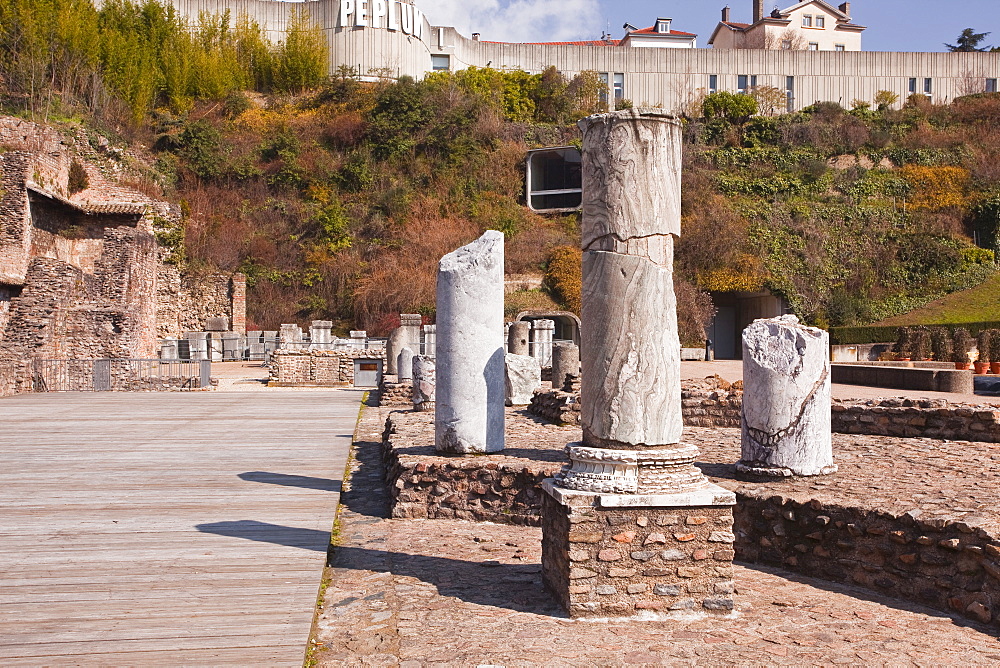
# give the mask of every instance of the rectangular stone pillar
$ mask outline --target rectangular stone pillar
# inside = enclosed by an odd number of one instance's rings
[[[231,280],[231,311],[232,331],[242,334],[246,334],[246,276],[238,272],[232,275]]]
[[[333,348],[333,342],[332,329],[333,325],[332,321],[318,321],[311,321],[310,332],[310,348],[315,349],[328,350]]]
[[[546,481],[543,499],[543,532],[542,559],[544,583],[571,617],[664,616],[681,613],[726,613],[733,610],[733,535],[732,493],[679,497],[611,497],[567,492]],[[637,504],[605,507],[601,503],[629,501],[635,499]]]
[[[423,341],[422,354],[430,357],[434,357],[436,353],[436,325],[423,325]]]
[[[732,608],[732,509],[736,495],[709,482],[694,464],[698,448],[680,442],[683,427],[680,387],[680,353],[672,275],[674,238],[680,234],[681,124],[661,111],[630,110],[592,116],[579,122],[583,135],[583,267],[581,357],[581,418],[584,441],[567,446],[570,464],[543,485],[543,581],[572,618],[729,612]]]

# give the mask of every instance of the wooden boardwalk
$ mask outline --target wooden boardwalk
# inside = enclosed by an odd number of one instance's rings
[[[199,665],[302,666],[343,473],[361,395],[356,389],[313,392],[179,393],[139,394],[109,393],[29,395],[0,400],[0,665]]]

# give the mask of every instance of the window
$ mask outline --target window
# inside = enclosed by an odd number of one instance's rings
[[[749,75],[738,75],[737,80],[737,93],[746,93],[749,86]]]
[[[992,93],[998,92],[997,82],[999,81],[995,78],[987,78],[985,86],[985,92]]]
[[[709,94],[717,92],[718,88],[718,75],[709,75],[709,82],[708,84]]]
[[[616,101],[624,98],[624,73],[613,73],[613,82],[614,98]]]
[[[825,28],[825,16],[817,15],[815,18],[815,27],[820,28]]]
[[[664,34],[670,32],[670,21],[663,19],[657,19],[657,33]]]
[[[844,44],[836,44],[835,47],[835,51],[839,52],[843,52],[846,50]]]
[[[450,70],[450,55],[432,55],[431,58],[432,67],[433,71]]]
[[[911,94],[915,94],[917,91],[917,78],[910,78],[908,85],[908,92]]]
[[[790,40],[783,40],[782,43],[782,49],[786,50],[790,50],[792,47],[792,41]]]
[[[802,20],[802,27],[812,27],[813,23],[813,19],[812,15],[803,15]]]
[[[923,91],[925,95],[930,96],[932,93],[932,78],[925,78],[924,80]]]
[[[815,42],[810,42],[808,45],[808,50],[813,51],[818,51],[819,49],[819,44]]]
[[[599,73],[599,78],[602,84],[599,95],[600,103],[605,106],[607,106],[609,97],[609,77],[608,73]]]
[[[572,210],[580,207],[582,200],[581,154],[574,146],[550,149],[542,149],[529,152],[526,164],[527,198],[529,208],[535,211],[554,210]]]
[[[758,79],[757,75],[751,75],[749,85],[750,83],[750,88],[753,89],[757,87],[758,85]]]
[[[786,76],[785,88],[787,111],[792,113],[794,110],[794,101],[795,79],[793,76]]]

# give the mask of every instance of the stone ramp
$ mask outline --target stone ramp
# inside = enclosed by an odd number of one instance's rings
[[[35,394],[0,400],[0,513],[4,519],[0,531],[0,665],[211,665],[297,666],[302,665],[333,523],[340,486],[361,392],[345,390],[307,393]]]

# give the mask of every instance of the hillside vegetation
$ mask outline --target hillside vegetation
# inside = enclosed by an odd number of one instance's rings
[[[395,80],[379,72],[358,73],[346,68],[327,76],[321,42],[306,15],[300,15],[286,44],[269,44],[257,26],[229,17],[204,17],[199,26],[185,26],[170,10],[150,1],[138,6],[114,0],[97,10],[86,0],[0,0],[2,102],[6,111],[56,123],[83,123],[148,154],[156,168],[146,188],[181,205],[184,226],[165,238],[188,269],[217,268],[248,273],[250,323],[262,329],[315,318],[334,319],[341,329],[360,328],[384,334],[399,311],[433,313],[435,263],[445,253],[492,228],[505,233],[508,273],[546,275],[547,294],[512,294],[509,309],[553,302],[574,309],[579,305],[578,216],[536,216],[523,203],[523,160],[527,148],[579,143],[574,120],[603,109],[598,75],[587,71],[570,79],[551,68],[542,74],[478,69]],[[771,290],[786,297],[803,320],[823,326],[872,322],[911,310],[948,293],[978,285],[994,274],[1000,201],[1000,95],[979,95],[937,107],[918,96],[899,105],[889,93],[846,109],[825,102],[793,114],[774,114],[778,92],[764,88],[749,96],[719,93],[698,100],[685,111],[683,230],[676,257],[677,288],[685,336],[692,344],[711,309],[706,292]]]

